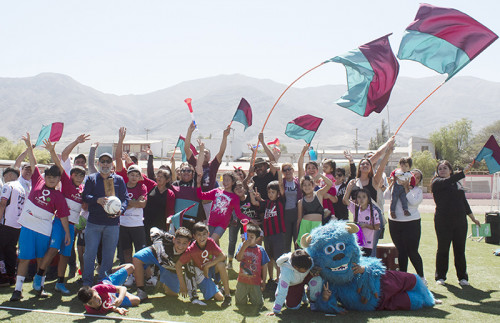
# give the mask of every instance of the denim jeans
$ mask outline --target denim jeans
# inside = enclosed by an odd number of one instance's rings
[[[242,226],[239,222],[235,225],[229,225],[229,236],[228,255],[231,259],[232,258],[234,257],[236,245],[238,241],[240,229]]]
[[[105,272],[111,273],[111,270],[117,245],[119,238],[119,225],[99,225],[88,222],[85,229],[85,243],[84,262],[83,285],[93,286],[94,270],[94,266],[97,255],[97,251],[102,238],[102,260],[98,275],[98,282],[105,278]]]

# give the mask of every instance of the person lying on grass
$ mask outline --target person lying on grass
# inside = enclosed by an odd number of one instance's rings
[[[124,264],[115,269],[114,273],[106,278],[97,285],[92,287],[88,286],[83,286],[78,293],[78,299],[84,303],[87,313],[92,314],[107,314],[109,311],[118,313],[121,315],[125,315],[129,312],[125,307],[137,306],[140,304],[140,298],[127,292],[127,287],[121,286],[126,281],[127,277],[134,272],[134,266],[131,264]]]

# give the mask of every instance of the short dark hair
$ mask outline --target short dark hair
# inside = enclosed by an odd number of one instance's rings
[[[189,241],[192,240],[192,235],[188,228],[182,227],[181,227],[175,231],[175,238],[185,238],[189,240]]]
[[[411,166],[412,168],[412,158],[410,157],[403,157],[399,160],[399,164],[408,164],[410,168]]]
[[[31,165],[28,163],[24,164],[21,166],[21,169],[28,168],[28,167],[31,168]]]
[[[199,222],[195,223],[192,230],[195,235],[198,232],[208,232],[209,230],[207,225],[202,222]]]
[[[8,167],[6,168],[5,168],[3,172],[3,176],[4,176],[10,172],[12,172],[16,174],[18,178],[20,175],[20,171],[16,168],[12,167]]]
[[[83,159],[85,162],[86,164],[87,160],[87,159],[84,154],[80,154],[78,155],[74,158],[75,162],[77,159]]]
[[[308,165],[312,165],[317,169],[319,169],[319,166],[317,162],[315,161],[308,161],[310,162],[306,163],[305,168],[306,168],[306,170]]]
[[[260,237],[260,229],[257,225],[250,223],[247,226],[247,233],[251,233],[255,234],[257,238]]]
[[[344,168],[336,168],[335,172],[338,173],[339,173],[343,176],[347,175],[346,174],[346,172]]]
[[[278,193],[280,192],[280,188],[279,183],[277,180],[275,180],[268,183],[267,188],[267,190],[271,189],[277,191]]]
[[[50,176],[59,177],[61,176],[61,172],[58,166],[54,165],[44,171],[45,176]]]
[[[292,266],[303,269],[310,269],[312,266],[313,262],[311,256],[304,250],[300,249],[293,252],[291,256],[291,262]]]
[[[323,161],[323,165],[329,165],[331,167],[332,171],[333,174],[336,170],[336,162],[332,159],[327,159]]]
[[[133,155],[131,155],[129,156],[131,160],[132,160],[134,164],[138,164],[138,160],[137,156]]]
[[[87,303],[92,299],[93,295],[93,289],[89,286],[84,286],[80,288],[78,292],[78,299],[84,303]]]
[[[86,173],[85,169],[81,166],[74,166],[70,171],[70,176],[74,173],[75,173],[85,176],[86,174]]]

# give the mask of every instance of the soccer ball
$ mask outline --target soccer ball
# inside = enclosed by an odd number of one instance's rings
[[[122,203],[120,199],[118,197],[114,196],[109,196],[111,197],[107,197],[107,201],[106,203],[103,207],[105,211],[109,214],[114,215],[118,213],[120,211]]]

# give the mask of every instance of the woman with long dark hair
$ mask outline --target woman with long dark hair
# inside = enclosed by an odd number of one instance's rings
[[[436,205],[434,221],[438,245],[437,247],[435,281],[440,285],[444,285],[448,269],[450,244],[453,244],[454,262],[458,279],[460,285],[465,286],[469,285],[466,267],[465,249],[467,233],[467,215],[477,225],[481,224],[474,216],[466,199],[464,191],[459,183],[461,179],[466,178],[464,172],[468,171],[469,167],[459,172],[453,172],[451,164],[447,161],[443,159],[437,166],[436,174],[431,185],[434,200]]]

